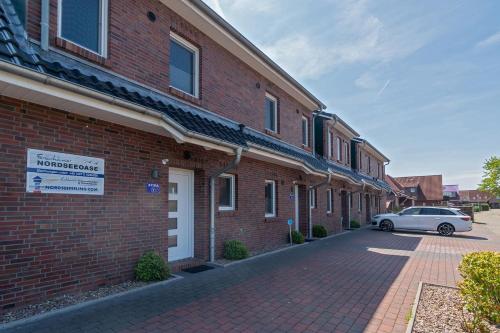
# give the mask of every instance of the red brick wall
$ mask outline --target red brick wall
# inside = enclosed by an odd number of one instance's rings
[[[209,242],[208,177],[231,160],[230,156],[187,144],[179,145],[169,138],[0,96],[0,236],[0,286],[2,290],[0,297],[0,307],[34,302],[63,293],[95,288],[99,285],[119,282],[133,277],[133,268],[140,255],[151,248],[167,258],[167,203],[168,167],[161,165],[161,159],[169,158],[169,166],[194,170],[195,202],[194,218],[195,234],[195,257],[208,260]],[[294,181],[305,186],[315,180],[296,170],[245,158],[233,172],[237,177],[237,210],[233,212],[217,212],[217,256],[221,256],[224,240],[241,239],[252,252],[275,248],[287,242],[287,220],[294,217],[294,201],[289,197]],[[105,158],[105,183],[103,196],[25,193],[27,147],[95,157]],[[264,179],[277,180],[277,218],[264,218]],[[157,195],[147,194],[145,185],[149,182],[161,183],[162,191]],[[161,179],[151,179],[151,170],[156,166],[160,169]],[[191,158],[185,159],[185,151],[191,152]]]
[[[103,65],[106,69],[164,92],[168,92],[183,97],[169,88],[169,35],[172,30],[199,47],[201,69],[200,100],[184,96],[187,100],[219,114],[258,130],[264,131],[264,98],[266,90],[277,97],[279,102],[279,132],[276,136],[301,148],[301,118],[303,114],[311,118],[312,111],[308,109],[206,36],[158,1],[146,0],[137,1],[123,0],[111,0],[109,4],[109,17],[108,56]],[[30,37],[39,40],[40,0],[32,0],[29,5],[28,28]],[[56,45],[57,17],[57,0],[51,0],[50,39],[52,46],[61,49],[61,45]],[[146,16],[148,11],[154,12],[157,18],[155,22],[150,22]],[[71,47],[67,52],[74,53],[75,48]],[[86,59],[95,60],[91,57]],[[103,62],[97,61],[99,65]]]

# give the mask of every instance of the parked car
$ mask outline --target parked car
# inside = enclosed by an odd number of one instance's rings
[[[434,207],[410,207],[405,209],[398,213],[382,214],[373,216],[372,221],[372,225],[376,226],[385,231],[391,231],[395,229],[437,231],[441,235],[446,236],[450,236],[455,232],[464,232],[472,230],[472,222],[471,217],[456,208]]]

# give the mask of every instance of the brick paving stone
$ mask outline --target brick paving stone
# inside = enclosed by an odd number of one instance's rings
[[[186,274],[184,279],[82,309],[53,316],[10,329],[3,332],[131,332],[360,332],[404,332],[406,328],[406,315],[411,308],[420,281],[454,286],[460,278],[457,267],[462,255],[475,250],[500,250],[500,212],[487,224],[475,224],[472,232],[447,238],[428,233],[399,232],[389,233],[365,229],[257,259],[223,269],[216,269],[193,275]]]

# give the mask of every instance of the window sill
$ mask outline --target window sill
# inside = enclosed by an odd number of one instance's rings
[[[184,92],[174,87],[170,86],[169,85],[169,90],[168,88],[169,93],[175,96],[176,97],[180,98],[189,102],[196,105],[201,106],[201,99],[199,96],[197,97],[194,96]]]
[[[271,223],[273,222],[277,222],[278,221],[278,217],[276,216],[267,216],[264,218],[264,222]]]
[[[264,132],[269,135],[280,139],[281,137],[279,133],[268,129],[265,129]]]
[[[69,41],[59,37],[55,37],[55,43],[56,47],[65,50],[65,51],[83,58],[86,60],[108,67],[111,65],[109,59],[91,51],[77,45]]]

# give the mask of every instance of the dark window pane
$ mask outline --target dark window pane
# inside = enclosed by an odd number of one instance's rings
[[[440,209],[440,214],[443,215],[457,215],[454,212],[446,209]]]
[[[420,215],[440,215],[440,210],[435,208],[421,208],[420,213]]]
[[[99,53],[100,8],[100,0],[87,0],[83,1],[79,0],[63,0],[62,2],[61,35],[62,37],[91,50]]]
[[[274,213],[273,208],[273,200],[274,202],[273,193],[273,184],[271,183],[266,183],[265,188],[265,213],[268,214],[272,214]]]
[[[231,195],[232,191],[231,186],[231,178],[225,177],[220,177],[219,180],[220,187],[219,188],[219,205],[221,206],[230,207],[231,205]]]
[[[26,27],[26,0],[12,0],[12,3],[20,21],[23,26]]]
[[[175,235],[171,236],[168,236],[168,241],[167,239],[168,245],[169,248],[173,247],[177,247],[177,236]]]
[[[276,131],[276,122],[275,115],[276,117],[275,111],[276,107],[276,103],[275,101],[271,99],[266,97],[265,102],[265,128],[274,131]]]
[[[177,218],[168,218],[168,228],[169,230],[176,229],[177,229]]]
[[[171,39],[170,48],[170,84],[174,87],[190,94],[194,95],[194,61],[195,53]]]
[[[404,215],[418,215],[418,214],[420,210],[420,208],[413,208],[411,209],[407,209],[401,213]]]
[[[306,119],[302,119],[302,143],[305,145],[307,145],[307,121]]]

